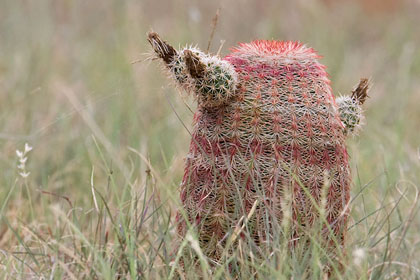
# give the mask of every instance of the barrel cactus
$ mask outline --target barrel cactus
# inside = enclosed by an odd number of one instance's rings
[[[165,67],[177,86],[195,97],[197,104],[189,152],[186,157],[185,170],[180,193],[183,209],[177,216],[177,230],[181,237],[185,236],[189,224],[197,229],[199,244],[205,255],[214,260],[221,258],[225,243],[246,216],[247,235],[260,247],[271,237],[270,229],[285,221],[285,200],[290,201],[290,226],[289,237],[295,240],[300,238],[307,228],[312,227],[322,211],[325,217],[325,231],[330,231],[340,246],[344,242],[348,217],[351,178],[345,141],[348,135],[357,131],[362,122],[362,104],[367,97],[368,81],[364,78],[350,96],[334,98],[324,66],[317,61],[319,57],[314,50],[296,42],[271,41],[261,40],[240,44],[224,58],[207,54],[196,48],[187,47],[178,51],[161,39],[157,33],[151,32],[147,36],[157,57],[163,60]],[[323,187],[325,191],[322,203]]]

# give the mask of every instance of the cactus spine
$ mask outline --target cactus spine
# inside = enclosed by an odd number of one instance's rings
[[[324,66],[317,61],[318,57],[314,50],[296,42],[266,41],[262,40],[240,45],[223,59],[205,54],[194,47],[176,51],[155,33],[149,33],[149,39],[158,57],[162,58],[178,86],[193,94],[197,100],[198,107],[194,117],[194,126],[189,152],[186,158],[185,171],[181,186],[181,199],[188,222],[197,228],[200,246],[207,256],[216,260],[221,256],[224,243],[243,216],[247,216],[254,205],[252,216],[247,223],[249,234],[256,244],[262,245],[273,236],[269,229],[284,222],[284,210],[282,206],[289,195],[291,205],[290,238],[299,239],[307,229],[312,227],[319,217],[323,186],[328,181],[325,191],[324,213],[330,229],[340,244],[344,242],[348,214],[349,192],[351,178],[345,141],[346,135],[358,126],[362,117],[361,105],[366,97],[368,82],[363,82],[364,86],[350,97],[342,97],[335,102]],[[177,215],[178,231],[181,236],[186,234],[187,224],[181,215]]]

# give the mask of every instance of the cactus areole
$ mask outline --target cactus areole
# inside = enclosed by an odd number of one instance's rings
[[[208,257],[216,259],[220,257],[225,242],[244,217],[248,217],[247,224],[248,233],[258,246],[272,237],[271,228],[284,222],[286,215],[290,222],[290,238],[298,240],[308,227],[313,226],[322,211],[326,221],[325,230],[331,232],[339,244],[343,244],[346,232],[351,178],[345,141],[347,136],[357,130],[362,120],[362,104],[367,97],[368,81],[363,78],[352,95],[335,99],[324,66],[317,61],[319,57],[314,50],[296,42],[272,41],[261,40],[239,44],[224,58],[209,55],[195,48],[187,48],[177,51],[152,31],[147,37],[157,55],[162,61],[178,87],[190,93],[196,98],[198,106],[194,118],[192,138],[186,160],[180,195],[183,209],[177,216],[177,229],[182,238],[186,233],[188,223],[196,228],[201,248]]]

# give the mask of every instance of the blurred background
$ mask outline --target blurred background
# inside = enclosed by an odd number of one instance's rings
[[[47,206],[54,203],[65,204],[59,197],[42,193],[46,191],[66,197],[76,206],[91,208],[93,198],[89,195],[92,177],[98,190],[118,196],[118,189],[109,190],[109,175],[112,169],[117,186],[143,184],[150,169],[157,179],[162,198],[171,197],[171,201],[177,201],[177,188],[182,177],[183,157],[187,154],[192,117],[195,103],[189,98],[178,94],[157,63],[146,60],[151,50],[146,39],[146,33],[153,29],[176,47],[196,43],[202,50],[207,50],[214,16],[220,10],[209,52],[216,53],[225,40],[220,52],[223,57],[238,43],[257,39],[298,40],[317,50],[327,68],[335,95],[348,94],[361,77],[371,77],[373,85],[366,103],[366,126],[359,136],[349,140],[349,151],[355,180],[354,195],[364,184],[370,184],[363,193],[368,202],[364,207],[375,209],[386,194],[404,182],[417,187],[420,181],[420,1],[366,0],[350,1],[340,0],[306,1],[244,0],[237,1],[129,0],[84,1],[80,0],[0,0],[0,202],[5,200],[12,186],[18,182],[18,188],[10,196],[4,213],[11,221],[17,219],[33,224],[47,222],[52,218]],[[25,165],[30,174],[21,188],[16,149],[22,150],[26,142],[33,147]],[[11,246],[12,235],[0,221],[0,246]],[[413,231],[411,235],[412,253],[419,250],[420,236]],[[34,210],[28,211],[28,200]],[[414,228],[420,226],[417,218]],[[407,196],[407,207],[411,204]]]

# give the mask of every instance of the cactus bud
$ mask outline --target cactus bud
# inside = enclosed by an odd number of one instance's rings
[[[148,37],[148,39],[158,57],[164,61],[167,68],[179,86],[188,92],[193,94],[197,99],[199,106],[210,108],[225,105],[233,95],[236,89],[237,75],[232,65],[215,56],[208,55],[195,48],[187,48],[178,52],[155,33],[151,32]]]
[[[355,135],[360,130],[363,125],[364,118],[363,113],[362,105],[365,101],[368,96],[369,83],[368,79],[361,79],[358,85],[353,91],[351,96],[341,96],[336,99],[336,101],[340,115],[340,118],[343,123],[345,127],[345,135],[351,134]]]

